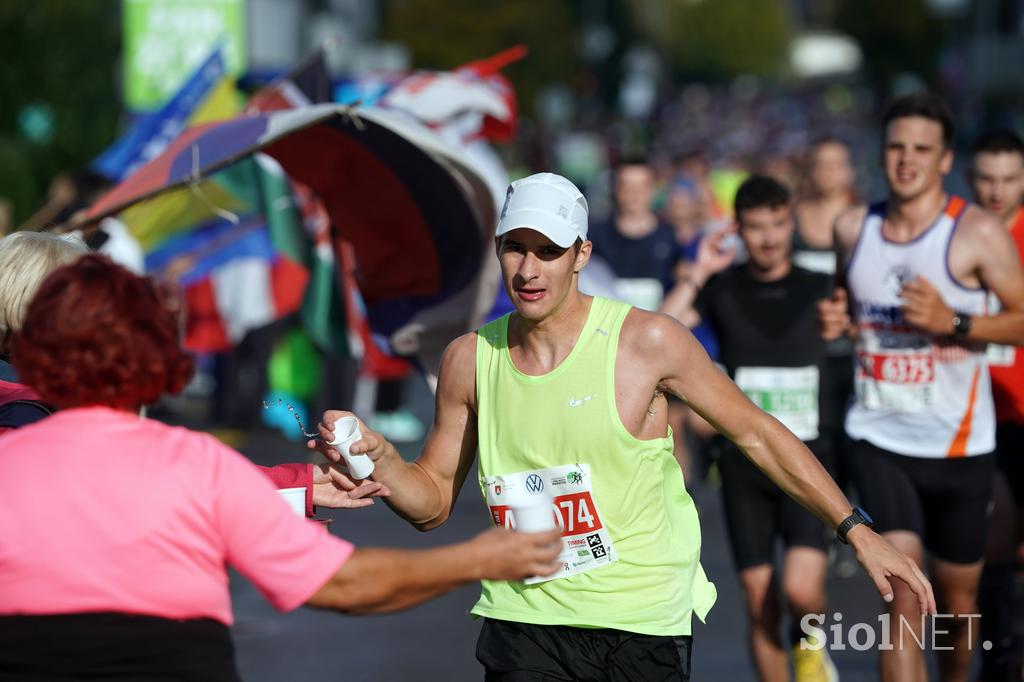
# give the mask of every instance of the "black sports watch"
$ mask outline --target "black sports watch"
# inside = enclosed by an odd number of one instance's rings
[[[966,337],[970,331],[972,324],[972,318],[970,314],[959,312],[955,312],[952,322],[953,322],[953,335],[959,337]]]
[[[872,517],[862,508],[858,506],[853,508],[852,513],[839,524],[836,530],[837,537],[845,544],[848,544],[847,537],[848,532],[856,526],[862,524],[872,528],[874,523]]]

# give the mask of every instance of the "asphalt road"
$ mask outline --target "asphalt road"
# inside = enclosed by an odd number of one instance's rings
[[[234,632],[240,671],[247,682],[274,682],[297,679],[360,682],[387,680],[482,680],[482,670],[473,655],[479,624],[467,615],[478,594],[478,588],[470,585],[425,605],[400,614],[368,617],[349,617],[305,608],[289,614],[277,614],[246,579],[235,576],[231,584],[236,620]],[[705,625],[695,621],[693,680],[755,680],[745,644],[745,622],[738,585],[726,541],[719,494],[713,485],[704,485],[695,493],[703,532],[703,564],[711,580],[717,584],[719,598]],[[464,539],[485,528],[488,518],[471,472],[450,522],[430,533],[419,533],[381,504],[362,510],[328,511],[322,515],[335,518],[330,531],[361,546],[428,547]],[[831,572],[828,585],[831,610],[842,611],[845,634],[854,623],[864,622],[877,632],[880,598],[862,571],[843,579]],[[304,460],[306,451],[269,432],[251,432],[237,446],[259,464]],[[844,682],[876,680],[877,650],[857,651],[849,649],[832,653]],[[407,458],[414,457],[420,444],[413,444],[402,451]],[[834,624],[831,614],[825,626]]]

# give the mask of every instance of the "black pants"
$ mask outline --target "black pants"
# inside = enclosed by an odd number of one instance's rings
[[[71,682],[83,680],[138,682],[242,682],[235,665],[233,643],[227,626],[211,619],[174,620],[151,616],[106,612],[46,615],[17,615],[0,617],[0,680],[24,682]]]
[[[477,642],[476,657],[486,669],[485,682],[688,682],[690,677],[692,640],[690,636],[654,636],[607,629],[589,629],[564,626],[547,626],[486,619]]]

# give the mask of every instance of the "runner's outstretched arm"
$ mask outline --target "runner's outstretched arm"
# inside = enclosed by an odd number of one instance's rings
[[[384,500],[393,510],[420,530],[431,530],[446,521],[475,456],[477,445],[477,422],[475,402],[475,365],[477,334],[473,332],[455,339],[448,347],[442,360],[435,400],[435,418],[420,457],[412,462],[405,462],[392,443],[360,422],[363,439],[354,443],[350,451],[354,454],[365,454],[376,463],[371,479],[386,486],[390,493]],[[333,440],[333,423],[343,416],[355,416],[349,412],[328,410],[318,428],[325,440]],[[333,461],[340,461],[340,455],[333,446],[311,442]]]
[[[712,364],[705,351],[686,328],[668,316],[645,313],[637,316],[632,327],[635,331],[631,343],[644,347],[657,385],[680,398],[740,448],[749,459],[791,497],[835,529],[851,512],[852,507],[837,485],[808,448],[777,420],[755,406],[729,378]],[[918,597],[922,612],[935,614],[935,604],[931,586],[916,565],[870,528],[858,528],[848,534],[848,541],[856,549],[858,558],[886,601],[893,599],[888,578],[894,576],[903,579]]]

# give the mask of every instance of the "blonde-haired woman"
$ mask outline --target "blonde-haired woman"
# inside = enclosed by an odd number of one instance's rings
[[[29,304],[46,278],[57,269],[89,253],[87,246],[78,237],[40,232],[21,231],[0,239],[0,434],[39,421],[53,412],[53,407],[42,400],[34,388],[21,383],[10,360],[12,338],[22,327]],[[373,504],[372,497],[389,495],[387,487],[368,480],[355,487],[328,463],[312,464],[304,461],[260,468],[279,489],[305,488],[305,514],[312,517],[317,506],[332,508],[358,508]]]
[[[14,369],[10,363],[11,338],[21,327],[29,304],[43,280],[56,269],[75,260],[88,252],[86,245],[78,238],[41,232],[22,231],[0,238],[0,432],[38,421],[52,411],[41,402],[33,390],[19,383]]]

